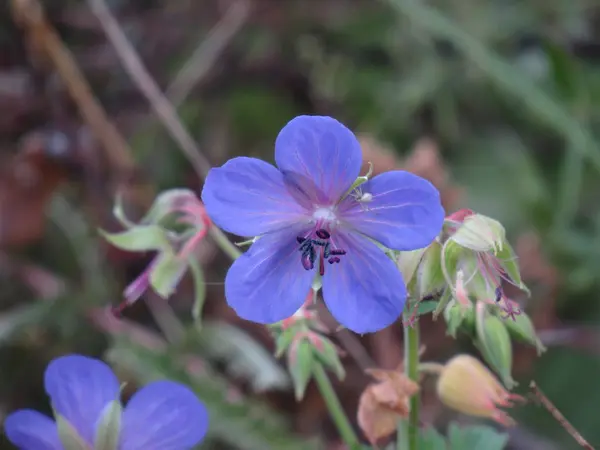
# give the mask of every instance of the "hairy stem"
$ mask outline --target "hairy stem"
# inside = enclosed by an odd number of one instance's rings
[[[323,367],[320,363],[316,363],[313,372],[314,378],[321,394],[325,402],[329,412],[336,426],[341,437],[350,450],[360,449],[359,441],[346,415],[329,379]]]
[[[220,229],[212,225],[209,229],[209,233],[211,237],[222,251],[233,260],[236,260],[242,253],[227,237]]]
[[[418,450],[420,397],[419,392],[410,398],[410,410],[408,419],[401,422],[399,426],[398,433],[397,450]],[[419,376],[419,326],[417,321],[411,326],[404,326],[404,344],[405,348],[404,371],[406,376],[417,383]]]

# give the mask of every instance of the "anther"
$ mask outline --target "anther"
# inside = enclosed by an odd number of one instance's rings
[[[495,301],[498,302],[499,302],[502,297],[502,289],[500,286],[495,289],[495,296],[496,294]]]
[[[316,235],[321,239],[325,239],[325,240],[330,238],[330,234],[327,230],[323,229],[319,229],[316,231]]]
[[[314,268],[314,262],[311,260],[309,255],[305,253],[305,254],[302,255],[301,260],[303,266],[305,270],[310,270]]]
[[[336,256],[333,256],[328,259],[329,264],[339,263],[340,262],[340,258]]]
[[[296,238],[298,243],[301,244],[306,241],[306,238],[301,236],[299,236]]]
[[[342,249],[332,249],[330,252],[331,255],[345,255],[346,253],[346,251]]]

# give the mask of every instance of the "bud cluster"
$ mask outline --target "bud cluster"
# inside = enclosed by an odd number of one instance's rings
[[[292,316],[276,324],[270,326],[276,342],[276,358],[287,354],[287,363],[294,385],[296,398],[299,400],[303,398],[307,385],[312,377],[315,364],[321,364],[333,371],[341,381],[345,376],[345,371],[340,359],[342,352],[330,339],[325,336],[329,331],[325,325],[319,319],[316,311],[309,309],[313,301],[313,291],[308,294],[305,304]]]

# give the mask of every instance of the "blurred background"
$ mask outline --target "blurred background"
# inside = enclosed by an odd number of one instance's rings
[[[534,349],[515,345],[514,375],[523,394],[532,378],[593,445],[599,445],[600,354],[600,202],[600,5],[597,0],[423,0],[229,1],[207,0],[105,0],[146,69],[172,103],[203,156],[213,166],[239,154],[272,160],[274,138],[284,124],[298,114],[333,115],[357,132],[376,173],[400,167],[430,179],[440,189],[448,213],[465,206],[502,221],[517,251],[524,279],[532,290],[531,299],[518,298],[530,314],[548,351],[538,358]],[[133,391],[135,385],[163,375],[183,381],[194,387],[212,412],[211,435],[202,448],[256,450],[342,448],[318,391],[311,384],[303,401],[296,404],[284,364],[272,358],[273,342],[265,328],[239,320],[225,304],[222,282],[230,261],[208,237],[198,251],[208,292],[202,329],[192,326],[193,286],[187,277],[168,304],[151,293],[124,313],[126,321],[115,320],[105,309],[122,301],[122,289],[147,266],[151,255],[130,254],[111,247],[99,237],[97,229],[120,230],[112,214],[117,187],[125,188],[127,213],[134,218],[143,214],[157,192],[174,186],[201,190],[202,181],[178,143],[144,95],[144,81],[135,80],[122,64],[120,44],[106,36],[107,19],[98,0],[56,0],[44,2],[45,18],[37,15],[37,0],[13,0],[0,4],[0,417],[21,406],[50,411],[41,383],[45,366],[54,357],[73,351],[107,358]],[[343,359],[348,378],[335,386],[350,416],[355,420],[358,397],[369,380],[360,366],[360,340],[377,366],[394,369],[402,359],[401,325],[345,343],[355,353]],[[511,411],[520,424],[510,432],[510,449],[579,449],[544,409],[532,405]],[[468,341],[446,337],[444,322],[421,319],[426,359],[442,361],[459,351],[473,351]],[[431,387],[425,387],[423,422],[443,429],[450,419],[470,424],[474,419],[457,416],[439,404]]]

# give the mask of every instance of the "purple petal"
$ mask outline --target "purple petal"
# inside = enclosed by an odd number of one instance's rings
[[[430,244],[441,231],[445,213],[440,201],[439,191],[428,181],[411,173],[402,171],[391,171],[379,175],[368,181],[359,187],[362,194],[372,194],[372,200],[368,202],[358,202],[350,195],[341,203],[339,214],[348,225],[388,247],[395,250],[412,250],[425,247]]]
[[[6,418],[4,423],[5,433],[9,441],[21,450],[62,450],[63,448],[58,436],[57,426],[54,421],[39,412],[27,409],[17,411],[11,414]]]
[[[202,193],[202,200],[211,219],[216,225],[231,233],[241,236],[251,237],[286,227],[306,214],[306,210],[301,206],[290,192],[288,187],[285,183],[283,174],[273,166],[259,159],[243,157],[239,157],[230,160],[221,167],[211,169],[205,183]]]
[[[95,433],[95,425],[106,405],[119,397],[120,386],[117,378],[109,366],[99,360],[79,355],[68,355],[53,360],[46,369],[44,382],[46,391],[50,397],[54,409],[68,421],[78,432],[85,441],[92,445]]]
[[[319,116],[300,116],[291,120],[281,131],[276,139],[275,150],[275,160],[280,170],[290,179],[301,186],[306,193],[313,197],[313,201],[327,206],[336,203],[358,177],[362,161],[362,154],[360,145],[354,134],[345,126],[331,117]]]
[[[187,450],[192,448],[200,442],[207,432],[209,419],[207,410],[194,393],[184,385],[170,381],[156,381],[147,385],[135,394],[126,406],[123,416],[120,450]]]
[[[301,258],[296,237],[302,235],[302,231],[298,226],[265,235],[252,245],[249,250],[234,262],[227,274],[225,282],[225,294],[228,303],[241,318],[258,323],[269,324],[288,318],[300,308],[308,293],[315,274],[314,270],[305,270],[302,265]]]
[[[406,289],[400,273],[390,258],[374,244],[365,238],[355,233],[338,233],[330,239],[336,247],[346,250],[346,254],[340,258],[340,263],[327,265],[323,279],[323,297],[327,307],[340,324],[357,333],[375,332],[388,326],[395,322],[403,311],[406,297]]]

